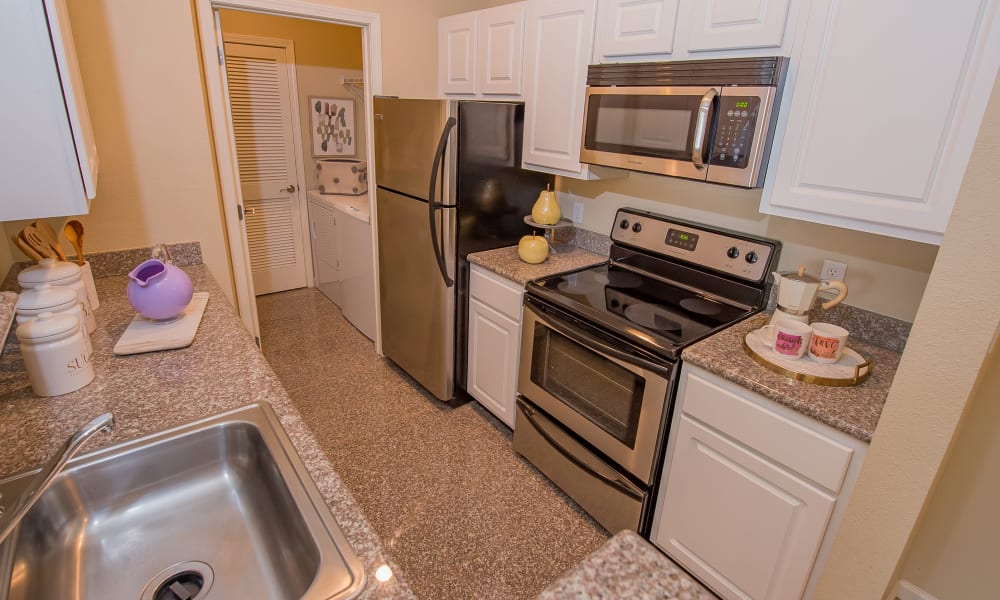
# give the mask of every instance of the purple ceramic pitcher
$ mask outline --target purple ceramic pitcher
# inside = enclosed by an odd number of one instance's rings
[[[157,320],[170,319],[180,314],[190,302],[193,294],[193,286],[185,272],[179,268],[155,258],[147,260],[139,265],[129,273],[130,280],[127,289],[127,295],[131,304],[139,314],[147,318]]]

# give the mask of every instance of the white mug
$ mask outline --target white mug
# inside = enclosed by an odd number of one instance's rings
[[[812,337],[809,347],[809,355],[813,360],[823,363],[835,363],[840,359],[847,341],[850,332],[842,327],[828,323],[816,322],[812,324]]]
[[[799,359],[807,351],[813,331],[810,325],[789,319],[780,319],[763,327],[767,343],[778,353],[789,359]]]

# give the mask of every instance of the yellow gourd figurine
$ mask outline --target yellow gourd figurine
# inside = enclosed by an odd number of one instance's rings
[[[561,217],[561,211],[555,193],[549,189],[548,184],[546,190],[541,192],[536,202],[532,207],[531,216],[534,222],[541,225],[557,225]]]

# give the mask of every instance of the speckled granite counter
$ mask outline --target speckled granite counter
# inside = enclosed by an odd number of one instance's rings
[[[534,279],[598,264],[607,260],[607,256],[602,256],[580,248],[575,247],[568,251],[561,251],[556,254],[552,254],[542,263],[533,265],[524,262],[518,257],[516,245],[497,249],[475,253],[468,255],[468,261],[500,275],[505,278],[523,285]]]
[[[679,600],[717,600],[715,596],[664,555],[634,532],[626,530],[618,533],[560,579],[549,586],[538,596],[538,600],[590,599]]]
[[[365,566],[369,584],[360,597],[371,599],[414,597],[407,585],[396,577],[385,583],[375,581],[375,568],[387,563],[399,572],[387,557],[375,533],[295,410],[283,388],[204,265],[184,267],[198,291],[208,291],[212,295],[194,342],[189,348],[123,357],[113,356],[111,349],[135,314],[125,298],[126,276],[110,277],[96,280],[102,306],[96,312],[98,327],[92,337],[95,354],[96,379],[88,386],[75,392],[50,399],[33,396],[25,373],[20,373],[20,385],[15,367],[20,361],[16,353],[6,357],[7,392],[0,394],[0,473],[8,474],[35,466],[49,457],[78,427],[100,412],[113,410],[117,423],[113,435],[96,436],[86,449],[91,449],[158,431],[253,402],[265,401],[271,404],[348,539]]]
[[[760,324],[760,317],[755,317],[727,329],[685,349],[682,354],[683,360],[698,366],[866,442],[870,442],[878,421],[900,359],[900,353],[851,339],[848,345],[873,362],[872,375],[862,384],[850,387],[831,387],[795,381],[756,364],[742,349],[742,340],[746,333]]]

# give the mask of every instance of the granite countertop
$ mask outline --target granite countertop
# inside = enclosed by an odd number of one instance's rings
[[[193,344],[187,348],[121,357],[113,355],[112,348],[135,314],[124,294],[128,279],[123,276],[101,278],[96,281],[101,304],[96,313],[98,328],[91,337],[94,348],[96,379],[77,392],[50,398],[36,397],[31,390],[18,353],[3,357],[4,384],[0,398],[0,474],[12,474],[41,464],[81,425],[103,411],[114,411],[117,425],[111,435],[95,436],[85,451],[159,431],[254,402],[268,402],[272,406],[349,541],[365,567],[369,582],[360,597],[370,599],[414,597],[407,584],[398,578],[399,569],[387,557],[375,533],[308,430],[284,390],[222,292],[203,264],[184,267],[198,291],[209,291],[210,300]],[[375,569],[388,563],[397,575],[384,584],[375,580]]]
[[[527,264],[518,257],[517,246],[510,246],[467,255],[469,262],[496,273],[505,278],[516,282],[523,286],[529,281],[542,277],[595,265],[606,261],[607,257],[573,246],[550,255],[545,261],[539,264]]]
[[[901,357],[900,353],[853,339],[849,340],[848,346],[872,361],[872,375],[860,385],[847,387],[833,387],[807,383],[791,379],[763,367],[750,358],[743,349],[742,342],[746,333],[761,325],[762,317],[756,316],[735,325],[686,348],[681,355],[684,361],[698,366],[866,442],[870,442],[878,421]]]
[[[604,599],[626,598],[640,600],[717,600],[716,596],[710,592],[648,542],[632,531],[624,530],[614,536],[561,578],[542,591],[537,600],[556,600],[589,598]]]

